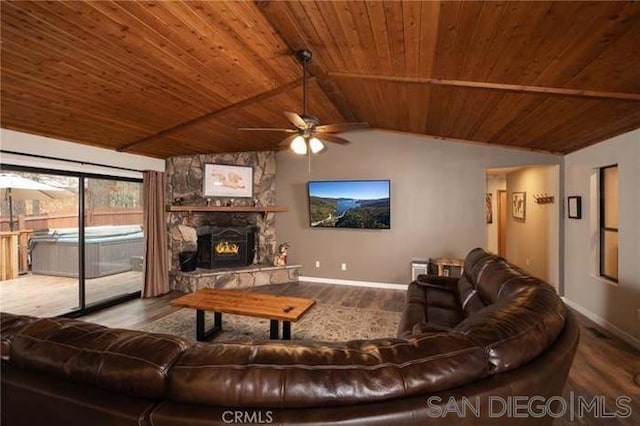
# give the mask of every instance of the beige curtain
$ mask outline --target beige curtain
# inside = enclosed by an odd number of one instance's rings
[[[165,185],[166,181],[164,172],[150,171],[145,171],[143,183],[144,199],[144,241],[145,245],[144,268],[144,280],[143,297],[155,297],[169,292],[168,265],[168,253],[165,211]]]

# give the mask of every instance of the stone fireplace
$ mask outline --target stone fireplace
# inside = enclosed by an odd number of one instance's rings
[[[179,204],[193,206],[204,206],[208,204],[216,206],[263,206],[274,205],[276,200],[275,185],[275,152],[242,152],[240,153],[208,154],[172,157],[167,160],[166,168],[167,190],[166,196],[168,204]],[[275,218],[273,214],[223,212],[210,213],[204,212],[192,213],[172,212],[167,214],[169,237],[169,247],[171,254],[171,270],[179,270],[179,252],[197,249],[187,241],[185,233],[181,231],[180,225],[197,229],[204,226],[236,227],[253,226],[257,228],[256,237],[257,243],[256,264],[272,264],[276,248],[275,227]],[[203,197],[203,169],[205,164],[221,164],[247,166],[253,167],[253,198]]]
[[[239,212],[235,211],[215,212],[181,212],[173,211],[167,213],[167,220],[171,261],[170,288],[186,292],[206,287],[240,287],[296,281],[300,265],[290,265],[285,268],[272,266],[276,249],[275,214],[267,212]],[[170,157],[166,162],[167,202],[171,205],[237,207],[273,206],[276,200],[275,185],[275,173],[276,169],[275,152],[241,152],[239,153],[210,154]],[[248,198],[203,197],[203,166],[208,163],[245,166],[251,166],[253,170],[253,196]],[[181,252],[200,250],[200,246],[209,236],[223,228],[234,229],[253,229],[253,242],[247,240],[245,245],[238,244],[237,250],[247,250],[245,262],[247,266],[224,265],[225,261],[234,255],[236,241],[228,241],[228,245],[219,245],[220,259],[213,258],[204,252],[198,254],[199,269],[186,273],[180,272],[179,256]],[[207,269],[208,265],[217,269]],[[208,246],[215,250],[216,246]]]

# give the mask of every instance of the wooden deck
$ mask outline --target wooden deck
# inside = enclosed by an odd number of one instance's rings
[[[0,282],[0,311],[44,317],[60,315],[78,308],[79,291],[77,278],[27,274],[14,279]],[[129,271],[127,272],[86,280],[86,303],[89,304],[120,295],[135,292],[141,290],[143,277],[141,272]]]

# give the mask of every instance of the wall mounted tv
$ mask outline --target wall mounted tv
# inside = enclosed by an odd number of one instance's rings
[[[353,180],[351,181],[308,181],[310,227],[376,229],[390,229],[390,180]]]

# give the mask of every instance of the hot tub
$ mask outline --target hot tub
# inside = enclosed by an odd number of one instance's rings
[[[140,225],[123,225],[121,226],[108,226],[86,227],[85,232],[85,278],[90,279],[130,271],[134,262],[143,255],[143,233]],[[31,255],[32,274],[78,277],[78,228],[59,228],[42,231],[35,231],[30,243]]]

